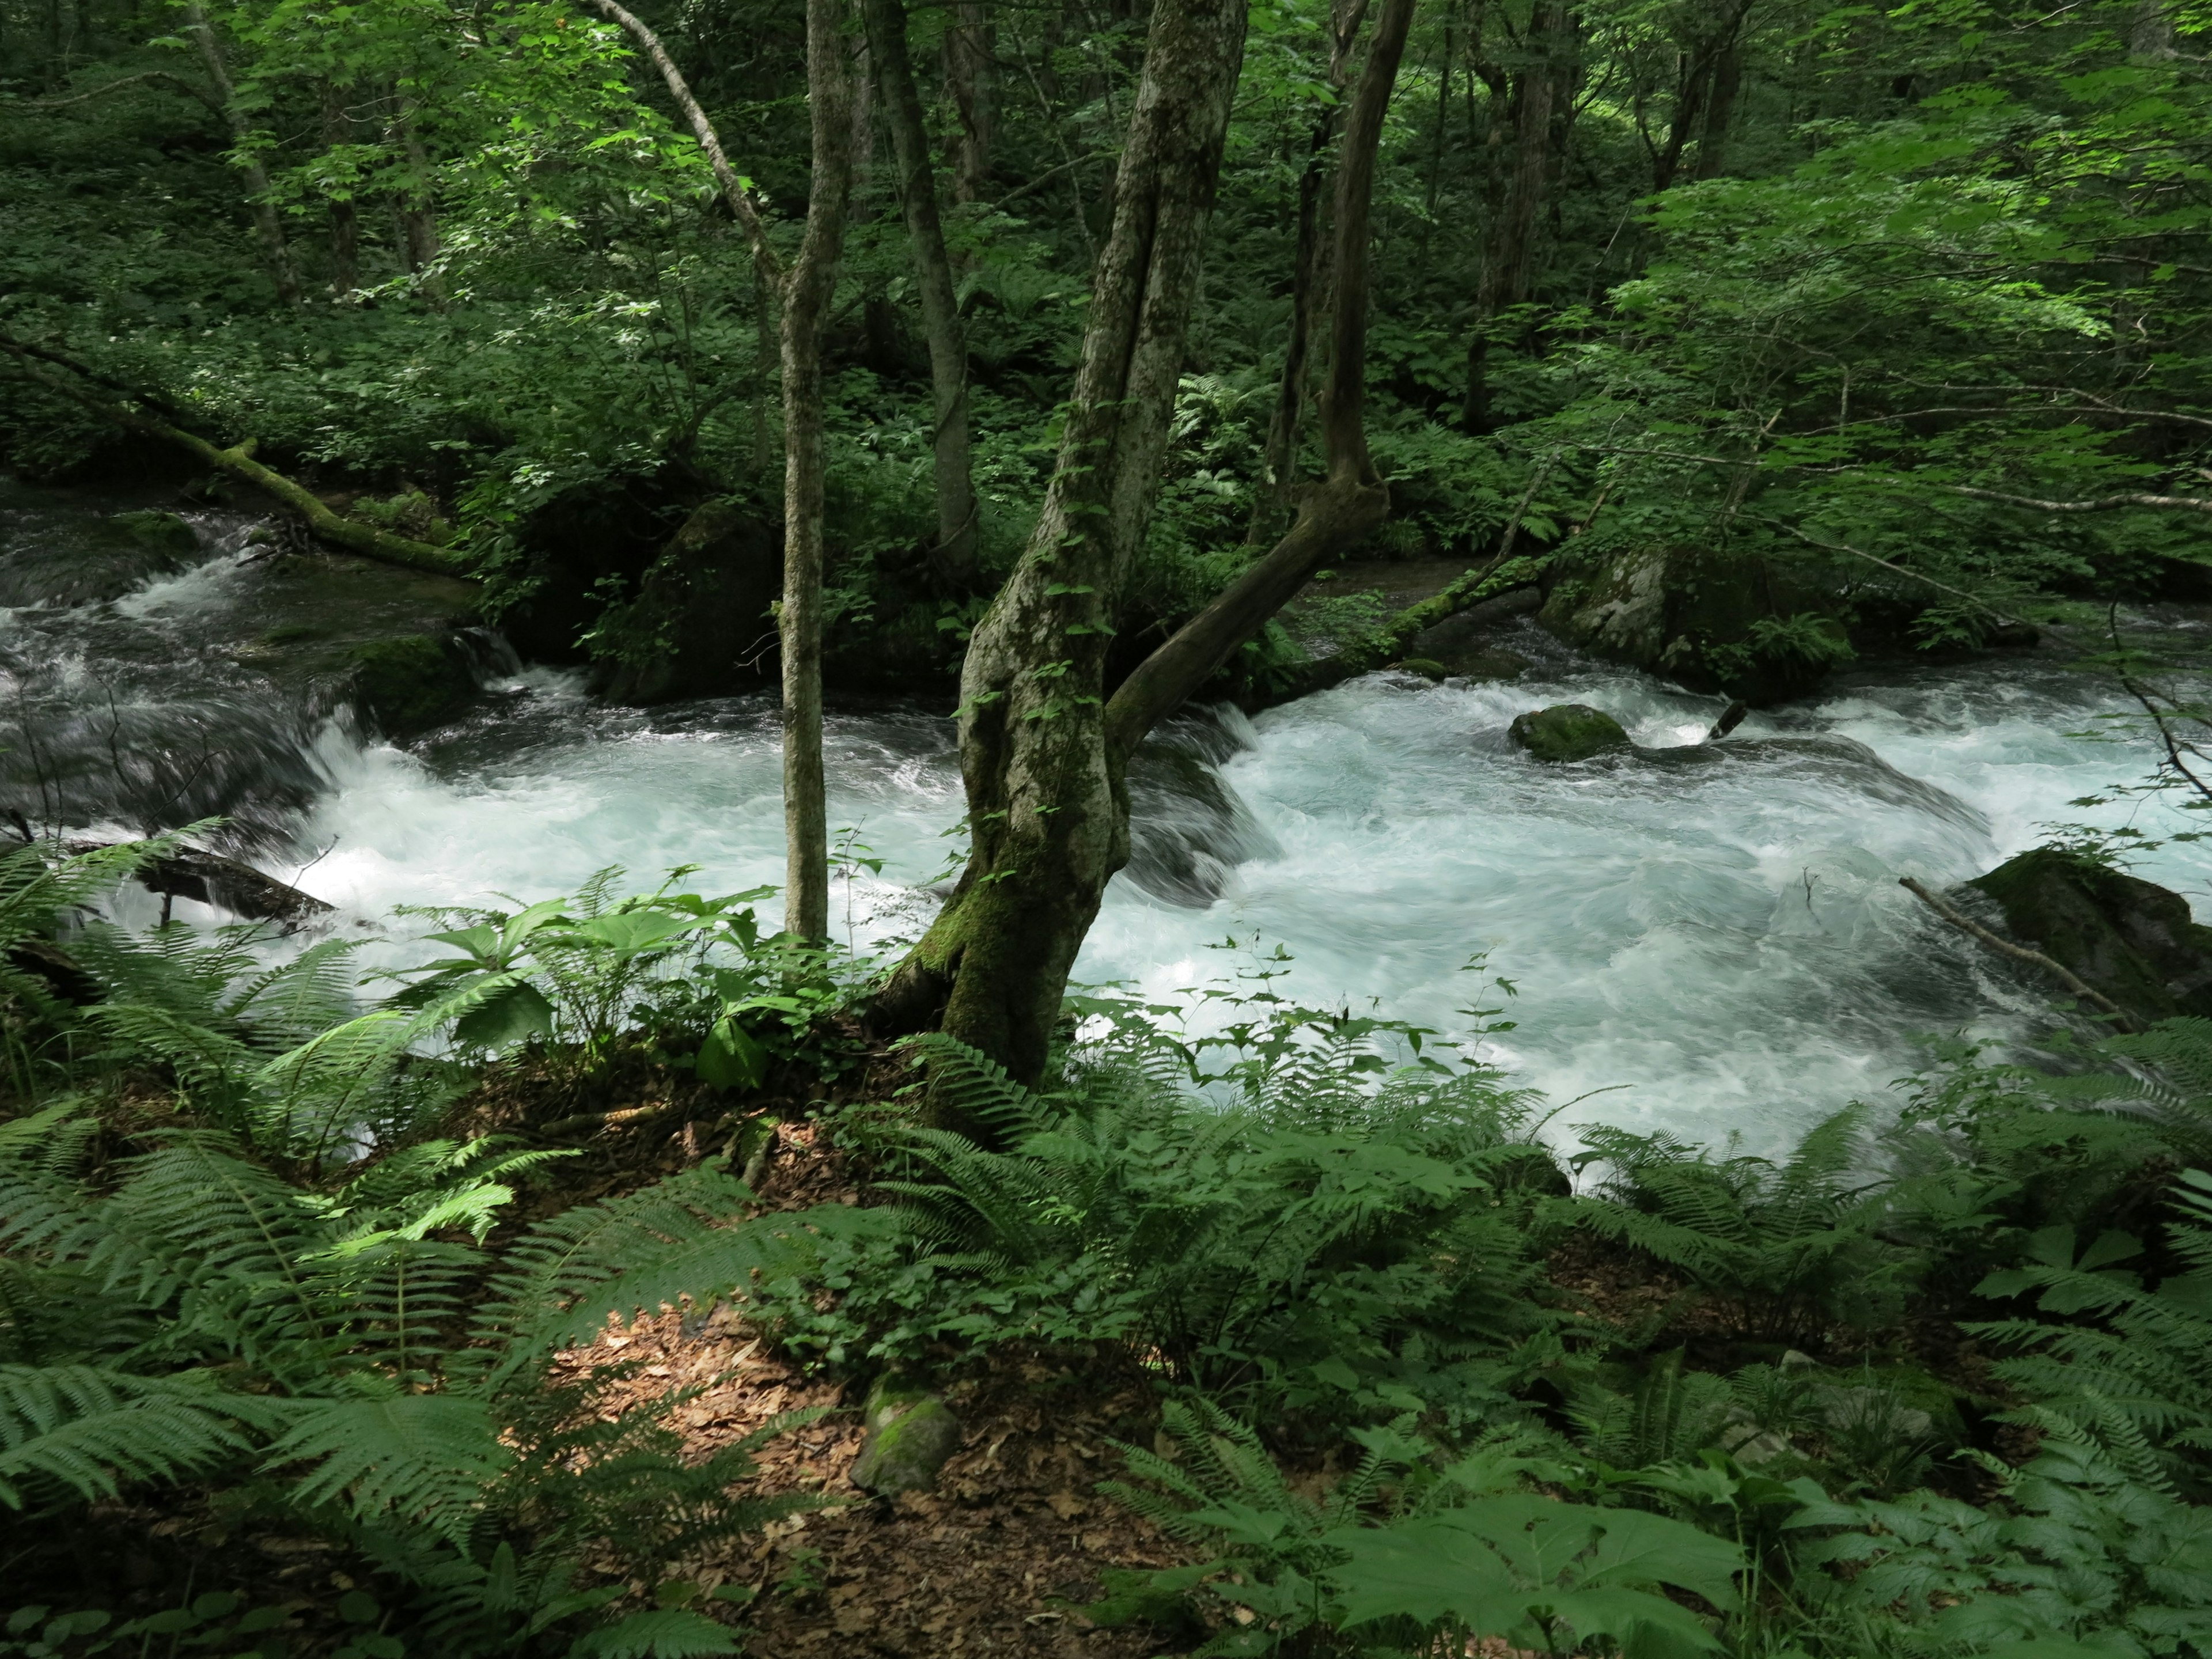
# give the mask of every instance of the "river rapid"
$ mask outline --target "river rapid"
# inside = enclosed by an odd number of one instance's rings
[[[1482,1039],[1483,1053],[1565,1108],[1559,1124],[1600,1120],[1771,1150],[1849,1099],[1875,1098],[1919,1063],[1921,1036],[1963,1030],[2021,1045],[2050,1024],[2048,993],[1942,928],[1896,883],[1902,875],[1948,886],[2039,842],[2051,819],[2132,820],[2153,833],[2181,826],[2168,807],[2069,807],[2069,801],[2148,769],[2148,745],[2096,730],[2128,705],[2054,653],[1842,675],[1816,700],[1753,716],[1722,744],[1700,744],[1721,701],[1576,656],[1524,622],[1507,642],[1536,665],[1512,683],[1443,683],[1382,672],[1249,720],[1231,710],[1186,718],[1134,775],[1136,858],[1110,889],[1076,975],[1165,1001],[1268,971],[1276,994],[1465,1034],[1469,1005],[1505,1008],[1515,1026]],[[574,673],[487,662],[491,692],[473,716],[406,749],[370,739],[256,664],[255,647],[301,586],[246,546],[243,518],[201,513],[197,555],[89,597],[23,576],[0,615],[9,753],[0,760],[7,804],[38,821],[128,830],[226,811],[247,826],[260,865],[341,907],[340,925],[410,933],[392,906],[533,900],[570,890],[609,864],[648,887],[671,866],[699,866],[685,885],[718,892],[780,881],[783,862],[775,711],[766,698],[719,699],[637,710],[595,704]],[[956,859],[961,800],[951,722],[932,707],[833,706],[828,731],[831,826],[845,852],[831,895],[835,929],[859,949],[888,949],[925,926]],[[1613,713],[1639,745],[1635,754],[1565,767],[1540,765],[1509,745],[1504,728],[1520,711],[1575,700]],[[18,486],[0,495],[0,582],[88,539],[82,507]],[[2137,868],[2203,905],[2212,858],[2170,844]]]

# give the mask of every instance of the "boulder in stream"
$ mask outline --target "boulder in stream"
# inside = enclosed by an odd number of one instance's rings
[[[379,731],[395,739],[407,739],[459,718],[476,698],[479,689],[476,672],[465,642],[456,632],[410,634],[369,641],[349,647],[347,688],[356,706]]]
[[[1629,745],[1627,732],[1613,716],[1583,704],[1564,704],[1522,714],[1514,720],[1508,731],[1512,740],[1539,761],[1564,763],[1584,760],[1605,751]]]
[[[2063,849],[2044,848],[2021,854],[1970,884],[1996,900],[2014,936],[2031,943],[2123,1008],[2151,1021],[2181,1014],[2212,1017],[2212,929],[2195,922],[2188,901],[2171,890]]]

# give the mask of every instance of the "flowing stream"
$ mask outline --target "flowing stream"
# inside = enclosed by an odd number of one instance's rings
[[[2049,1024],[2047,991],[1942,928],[1896,883],[1903,874],[1948,886],[2043,840],[2039,823],[2075,817],[2177,828],[2167,806],[2071,808],[2069,800],[2145,772],[2148,746],[2091,733],[2124,705],[2114,689],[2050,653],[1843,676],[1819,700],[1753,716],[1722,744],[1699,743],[1721,702],[1576,656],[1525,623],[1510,644],[1537,665],[1513,683],[1471,684],[1380,673],[1249,720],[1233,712],[1186,717],[1133,770],[1136,857],[1112,887],[1077,972],[1158,1000],[1288,967],[1272,990],[1310,1004],[1374,1011],[1457,1035],[1497,975],[1518,989],[1486,1052],[1567,1109],[1560,1122],[1601,1120],[1774,1149],[1816,1117],[1915,1068],[1920,1034],[1964,1030],[2018,1043]],[[710,700],[639,711],[595,705],[571,673],[507,666],[477,714],[407,750],[359,738],[314,679],[268,666],[270,638],[416,615],[444,601],[429,586],[330,562],[327,581],[254,554],[240,517],[197,514],[198,554],[148,572],[79,504],[15,486],[0,501],[0,663],[9,703],[3,804],[30,817],[128,830],[224,811],[243,825],[263,866],[340,906],[343,925],[388,924],[392,907],[553,896],[617,863],[641,886],[679,863],[701,866],[685,884],[719,892],[781,880],[782,854],[775,709],[764,698]],[[936,709],[892,704],[832,709],[830,823],[845,851],[831,896],[835,927],[858,946],[884,946],[924,927],[957,852],[961,799],[950,722]],[[1537,764],[1506,741],[1516,713],[1566,700],[1604,708],[1631,730],[1637,753],[1565,767]],[[2201,902],[2212,862],[2191,845],[2167,845],[2138,871]],[[106,557],[120,574],[88,589],[82,570]]]

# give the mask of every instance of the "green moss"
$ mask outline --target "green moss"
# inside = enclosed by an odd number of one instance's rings
[[[149,510],[122,513],[113,515],[112,522],[125,530],[134,541],[179,561],[192,556],[198,550],[198,534],[187,522],[174,514]]]
[[[373,641],[349,650],[348,684],[354,702],[366,718],[387,737],[405,738],[449,722],[463,713],[477,695],[477,684],[458,641],[450,635],[421,634]]]
[[[1630,743],[1625,729],[1611,715],[1585,705],[1566,703],[1518,715],[1509,728],[1511,738],[1539,761],[1559,763],[1580,761]]]
[[[2180,1014],[2212,1015],[2212,930],[2194,922],[2188,902],[2178,894],[2077,854],[2047,847],[2022,854],[1971,883],[1997,901],[2014,934],[2032,943],[2112,1000],[2148,1019]]]

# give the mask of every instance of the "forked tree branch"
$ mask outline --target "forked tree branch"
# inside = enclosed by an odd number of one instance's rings
[[[1155,723],[1177,708],[1297,592],[1324,562],[1370,534],[1389,514],[1389,492],[1372,466],[1364,428],[1371,198],[1380,137],[1418,0],[1382,0],[1367,58],[1347,115],[1336,186],[1336,298],[1332,325],[1333,358],[1322,421],[1328,467],[1324,478],[1306,493],[1292,526],[1272,550],[1144,660],[1109,699],[1103,716],[1109,750],[1126,758]]]

